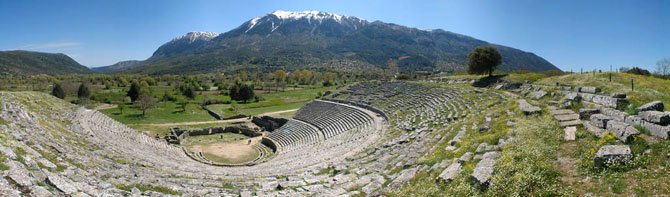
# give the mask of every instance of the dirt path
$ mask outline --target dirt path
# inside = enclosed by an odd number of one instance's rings
[[[167,123],[149,124],[128,124],[131,125],[151,126],[162,127],[181,126],[190,125],[211,124],[224,123],[243,122],[250,121],[250,119],[246,118],[239,118],[238,119],[220,120],[210,121],[206,121],[184,122]],[[266,113],[258,115],[259,116],[264,116],[268,115],[279,114],[289,112],[296,111],[299,109],[290,109],[292,110],[287,110],[271,112]]]
[[[293,109],[289,110],[285,110],[281,111],[270,112],[258,115],[261,116],[266,116],[278,114],[290,112],[296,111],[299,109]]]
[[[115,104],[109,105],[111,104],[103,104],[101,105],[96,107],[95,110],[99,110],[108,109],[116,108],[119,106]]]

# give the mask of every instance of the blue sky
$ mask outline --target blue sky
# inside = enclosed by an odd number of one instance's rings
[[[442,29],[470,36],[493,43],[505,45],[534,53],[546,59],[563,70],[596,69],[609,69],[609,65],[653,69],[656,61],[664,57],[670,57],[670,1],[571,1],[503,0],[423,1],[365,1],[361,0],[313,1],[151,1],[64,1],[0,0],[0,50],[27,50],[66,53],[82,64],[91,67],[103,66],[126,60],[142,60],[148,58],[161,44],[191,31],[226,32],[255,17],[264,15],[275,10],[295,11],[314,10],[359,17],[371,21],[376,20],[424,29]]]

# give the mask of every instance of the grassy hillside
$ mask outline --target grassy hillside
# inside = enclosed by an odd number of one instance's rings
[[[666,103],[666,110],[669,106],[667,106],[670,101],[670,80],[665,80],[649,76],[645,76],[625,73],[575,73],[558,76],[547,76],[541,73],[526,73],[522,74],[514,73],[499,74],[497,78],[503,80],[507,80],[513,82],[523,83],[527,80],[536,84],[551,86],[555,86],[556,82],[573,87],[593,86],[601,88],[603,92],[612,93],[617,92],[626,94],[633,107],[641,105],[652,101],[659,100]],[[467,79],[484,80],[487,76],[469,75],[456,75],[454,76],[443,77],[446,79]],[[631,85],[631,79],[634,83],[634,91]],[[611,83],[610,80],[610,74],[611,74]]]
[[[83,66],[64,54],[58,54],[24,51],[0,51],[0,76],[5,75],[22,75],[22,76],[43,74],[52,75],[81,74],[86,74],[93,73],[93,71],[84,66]]]
[[[629,99],[634,106],[638,106],[645,103],[657,100],[663,101],[666,105],[666,110],[669,106],[667,106],[670,102],[670,80],[665,80],[648,76],[644,76],[624,73],[611,73],[612,81],[609,80],[610,73],[586,73],[582,74],[573,74],[561,76],[544,78],[536,82],[539,84],[548,85],[553,85],[557,82],[564,84],[569,84],[573,86],[592,86],[599,87],[605,92],[611,93],[616,92],[626,93]],[[631,79],[634,83],[634,91],[631,86]]]
[[[473,130],[469,127],[466,135],[456,151],[443,151],[449,143],[444,143],[433,153],[419,160],[421,164],[432,166],[445,160],[450,161],[476,149],[478,144],[484,142],[493,143],[492,136],[510,134],[518,140],[503,149],[492,176],[490,188],[486,191],[479,191],[470,186],[469,176],[477,162],[471,161],[463,163],[464,169],[455,180],[449,183],[435,181],[436,177],[443,169],[425,171],[417,174],[407,185],[389,194],[389,196],[649,196],[670,193],[667,177],[670,173],[670,141],[652,136],[644,131],[629,144],[635,158],[625,165],[617,166],[604,170],[593,167],[593,159],[599,148],[605,145],[623,145],[610,133],[602,138],[598,138],[582,127],[578,126],[575,142],[562,140],[564,132],[547,110],[548,101],[561,99],[561,95],[549,96],[539,100],[526,99],[544,110],[541,114],[526,116],[519,111],[514,101],[510,101],[498,107],[487,109],[487,113],[500,112],[501,116],[492,120],[491,129],[485,132]],[[535,84],[541,84],[551,86],[546,90],[551,91],[556,82],[574,86],[593,86],[602,88],[605,93],[620,92],[626,93],[633,107],[654,100],[661,100],[667,105],[670,101],[670,81],[650,77],[621,73],[612,73],[612,83],[609,79],[610,73],[571,74],[560,76],[549,77],[536,73],[510,74],[500,78],[515,82],[531,81]],[[458,128],[462,125],[471,125],[475,121],[483,122],[484,114],[451,127]],[[447,77],[451,79],[482,79],[483,76],[462,75]],[[470,84],[452,84],[448,86],[470,87]],[[635,90],[631,90],[630,83],[631,78],[635,83]],[[516,123],[516,126],[506,126],[508,121]],[[509,109],[513,114],[504,114]]]

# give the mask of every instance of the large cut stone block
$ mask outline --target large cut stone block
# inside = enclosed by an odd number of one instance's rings
[[[573,126],[569,126],[571,127],[566,127],[564,130],[565,134],[564,135],[564,140],[567,141],[571,141],[575,140],[576,136],[576,132],[577,128]]]
[[[541,112],[541,108],[534,106],[527,102],[526,100],[522,99],[518,99],[517,102],[519,103],[519,107],[524,114],[528,115]]]
[[[648,111],[641,111],[643,112],[639,112],[638,116],[647,121],[653,123],[662,125],[666,125],[670,124],[670,112],[649,111]]]
[[[592,115],[595,114],[600,113],[600,110],[598,109],[591,109],[583,108],[579,110],[579,118],[583,120],[588,118]]]
[[[547,95],[547,92],[542,90],[538,91],[535,91],[530,93],[530,98],[537,100],[542,98],[543,97]]]
[[[569,92],[571,93],[567,93],[564,99],[566,101],[572,101],[577,102],[581,101],[582,98],[578,93],[574,92]]]
[[[594,161],[594,167],[599,168],[607,167],[614,164],[624,164],[628,161],[633,157],[632,153],[628,145],[605,145],[600,148],[596,154]]]
[[[641,106],[637,108],[639,112],[640,111],[662,111],[664,110],[664,106],[662,102],[660,101],[654,101],[649,103],[648,103]]]
[[[578,90],[580,90],[580,92],[591,93],[598,93],[602,90],[601,89],[597,87],[585,86],[587,87],[582,87]]]
[[[661,138],[666,139],[670,136],[670,124],[669,126],[665,126],[645,121],[645,120],[638,116],[627,116],[625,122],[628,124],[641,126],[650,132],[651,135]]]
[[[483,158],[476,166],[471,175],[470,180],[471,185],[483,191],[487,189],[490,183],[490,179],[493,173],[495,164],[497,160],[499,153],[497,152],[489,152],[484,154]]]
[[[611,97],[616,98],[620,98],[624,99],[628,96],[626,94],[622,93],[613,93],[612,92]]]
[[[438,182],[447,183],[455,179],[462,170],[462,168],[461,163],[457,162],[454,162],[439,175],[437,180]]]
[[[601,128],[606,128],[607,124],[607,122],[612,120],[612,118],[603,114],[592,114],[590,118],[591,125]]]
[[[616,138],[620,141],[627,143],[631,142],[633,139],[634,135],[639,135],[640,133],[639,131],[632,126],[623,122],[622,122],[614,120],[612,121],[608,121],[607,124],[607,130],[614,132]]]
[[[71,194],[78,191],[77,190],[72,184],[71,184],[63,178],[56,174],[49,174],[47,179],[46,182],[56,188],[60,191],[66,194]]]
[[[625,121],[625,118],[628,114],[625,112],[610,108],[602,108],[601,111],[601,113],[608,116],[613,118],[614,120],[623,121],[621,122]]]

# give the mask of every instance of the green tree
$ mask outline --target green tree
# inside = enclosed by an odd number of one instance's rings
[[[123,114],[123,110],[126,108],[126,104],[124,102],[120,102],[117,106],[118,110],[119,108],[119,113],[122,114]]]
[[[488,73],[489,76],[491,76],[496,67],[502,63],[502,56],[497,49],[491,46],[486,46],[484,47],[478,47],[468,54],[468,59],[467,72],[470,74],[484,74]]]
[[[331,86],[332,84],[332,82],[335,78],[335,74],[331,72],[325,72],[323,76],[323,82],[324,80],[323,85],[326,86]]]
[[[88,87],[85,83],[83,83],[79,86],[78,90],[78,94],[77,94],[79,99],[86,99],[90,98],[90,91]]]
[[[146,110],[151,109],[155,107],[156,100],[155,99],[152,95],[148,94],[140,94],[138,98],[134,103],[138,109],[142,111],[142,116],[145,116],[146,112]]]
[[[188,85],[186,85],[182,87],[182,95],[183,95],[191,99],[194,99],[196,97],[195,88],[195,87]]]
[[[657,66],[657,72],[664,80],[666,77],[666,76],[670,70],[670,59],[668,58],[664,58],[656,62]]]
[[[241,100],[240,97],[240,84],[233,84],[229,89],[229,95],[231,98],[231,100]]]
[[[135,82],[133,82],[127,94],[128,97],[130,97],[132,102],[136,101],[138,98],[140,94],[141,89],[139,84]]]
[[[254,98],[254,96],[253,87],[249,85],[245,84],[242,84],[239,90],[239,100],[241,100],[245,102],[245,103],[249,101]]]
[[[66,97],[66,94],[64,90],[60,84],[55,84],[53,89],[52,91],[52,95],[58,98],[63,99]]]
[[[277,70],[274,75],[275,80],[278,82],[284,82],[286,78],[286,72],[282,70]]]

